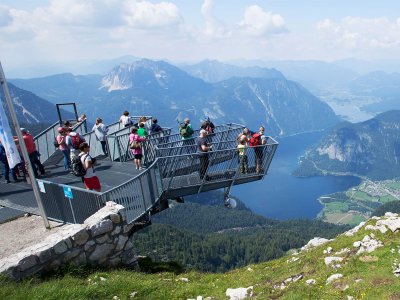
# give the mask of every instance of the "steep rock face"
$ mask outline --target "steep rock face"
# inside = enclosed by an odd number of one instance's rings
[[[346,123],[342,124],[321,140],[318,146],[309,150],[306,156],[305,162],[313,161],[318,168],[332,172],[349,172],[367,176],[376,179],[385,179],[400,176],[400,111],[391,111],[383,113],[372,119],[361,123],[355,124]]]
[[[339,121],[329,106],[322,102],[297,83],[283,79],[245,78],[234,78],[217,84],[214,93],[211,98],[215,99],[218,103],[220,107],[224,107],[225,117],[228,121],[237,122],[237,119],[242,120],[246,124],[255,128],[261,124],[265,124],[268,132],[278,135],[288,135],[303,132],[323,129],[332,126]]]
[[[21,89],[10,83],[7,84],[9,90],[10,96],[13,102],[15,111],[19,122],[25,124],[53,123],[58,119],[57,113],[55,105],[54,105],[31,92]],[[1,99],[4,104],[4,95],[2,90],[1,92]],[[6,108],[7,113],[8,115],[8,111]]]

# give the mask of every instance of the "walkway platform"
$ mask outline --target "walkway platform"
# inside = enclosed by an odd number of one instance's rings
[[[31,185],[24,181],[16,183],[11,182],[7,185],[2,179],[0,182],[0,208],[0,223],[17,217],[27,212],[34,214],[39,214],[39,212]],[[134,177],[142,172],[135,169],[133,161],[123,163],[115,162],[111,162],[108,157],[98,156],[95,169],[102,186],[102,191],[106,191],[125,182]],[[64,170],[62,162],[55,165],[45,165],[46,175],[39,178],[45,180],[76,187],[84,188],[82,181],[77,177]]]

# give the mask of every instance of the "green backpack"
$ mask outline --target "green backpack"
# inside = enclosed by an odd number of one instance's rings
[[[179,130],[180,136],[184,137],[182,138],[187,138],[191,137],[191,136],[194,132],[191,127],[184,123],[180,125],[180,129]]]

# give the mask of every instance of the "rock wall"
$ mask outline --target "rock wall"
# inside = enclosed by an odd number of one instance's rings
[[[137,260],[133,250],[133,246],[129,238],[135,229],[133,224],[127,224],[126,217],[126,213],[124,207],[113,202],[107,202],[106,206],[90,217],[82,224],[65,225],[63,229],[49,236],[44,240],[35,245],[31,246],[0,260],[0,273],[16,280],[44,271],[55,270],[68,264],[73,264],[77,266],[84,265],[111,266],[137,266]]]

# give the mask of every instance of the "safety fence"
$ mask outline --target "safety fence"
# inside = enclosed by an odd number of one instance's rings
[[[108,135],[107,138],[110,155],[111,160],[114,161],[125,162],[133,159],[133,155],[131,150],[129,148],[129,138],[130,132],[125,132],[124,134],[112,135]],[[144,156],[142,162],[146,166],[150,165],[156,158],[156,153],[155,146],[157,141],[167,139],[171,132],[171,128],[163,128],[162,131],[151,134],[147,137],[146,141],[142,142],[142,149]]]
[[[37,179],[36,178],[40,190],[41,198],[46,215],[51,219],[56,221],[68,223],[83,223],[89,216],[93,214],[105,205],[103,198],[101,193],[67,185],[58,184],[53,182]]]
[[[54,142],[58,134],[58,129],[60,126],[59,122],[57,122],[52,125],[34,137],[34,142],[36,146],[37,151],[42,155],[40,157],[43,164],[50,159],[54,155],[58,149],[54,146]],[[79,122],[73,126],[73,131],[75,131],[82,135],[86,134],[86,120],[82,121],[84,122]]]
[[[126,182],[103,193],[99,193],[59,184],[38,180],[39,186],[41,186],[43,202],[47,215],[53,219],[71,223],[79,223],[103,206],[106,201],[113,201],[122,205],[126,208],[128,221],[133,222],[155,208],[162,200],[235,185],[261,179],[266,174],[278,145],[274,139],[268,137],[267,144],[255,147],[249,147],[244,150],[246,156],[240,156],[234,140],[221,143],[216,143],[220,149],[204,153],[181,154],[157,158],[147,170]]]
[[[159,137],[161,138],[155,140],[154,143],[158,145],[171,143],[178,142],[182,141],[182,136],[178,133],[174,134],[171,134],[167,139],[162,137]],[[228,131],[229,130],[239,128],[243,129],[244,127],[243,125],[231,123],[230,124],[226,124],[215,126],[214,130],[214,134],[220,132]],[[201,129],[195,129],[193,134],[193,138],[198,136]],[[165,145],[166,148],[169,145]],[[191,139],[186,139],[189,140]]]

